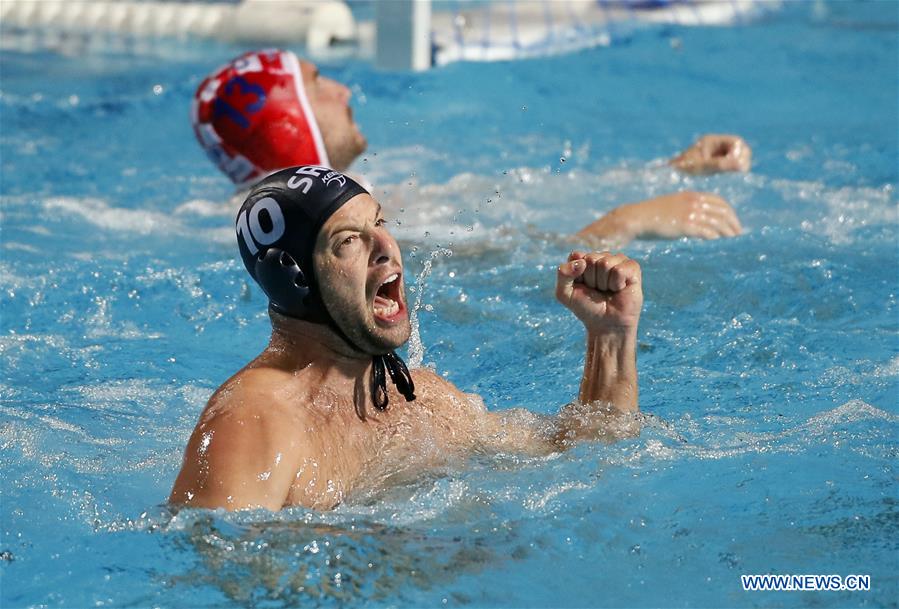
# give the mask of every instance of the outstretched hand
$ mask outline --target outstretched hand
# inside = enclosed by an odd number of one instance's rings
[[[585,326],[589,333],[598,334],[636,332],[643,303],[641,268],[638,263],[624,255],[607,252],[586,253],[575,251],[569,256],[568,261],[558,266],[556,296],[560,303],[570,310]]]
[[[737,236],[742,233],[742,227],[733,208],[723,198],[711,193],[686,191],[664,195],[643,201],[618,207],[580,231],[577,236],[592,243],[605,242],[625,243],[634,238],[651,238],[674,239],[685,237],[708,239]]]
[[[715,194],[704,192],[685,191],[661,196],[627,206],[624,210],[632,216],[632,220],[639,228],[636,236],[644,238],[656,238],[673,239],[684,237],[711,239],[736,236],[742,233],[742,227],[732,206]]]
[[[670,165],[683,172],[693,174],[708,174],[722,172],[747,172],[751,169],[752,151],[744,139],[736,135],[718,134],[708,134],[701,137],[689,148],[669,161]]]

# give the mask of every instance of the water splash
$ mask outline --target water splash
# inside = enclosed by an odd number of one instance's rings
[[[422,270],[416,278],[415,290],[416,298],[414,305],[410,310],[411,334],[409,342],[409,348],[408,365],[411,370],[421,367],[425,349],[420,337],[418,311],[422,306],[425,281],[431,272],[433,261],[440,256],[452,257],[452,250],[439,247],[430,252],[428,259],[424,261]]]

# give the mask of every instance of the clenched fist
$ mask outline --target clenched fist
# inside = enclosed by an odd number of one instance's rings
[[[643,301],[641,268],[638,263],[624,255],[607,252],[586,253],[575,251],[569,256],[568,261],[558,267],[556,298],[583,323],[589,333],[596,335],[608,333],[628,333],[637,329]]]
[[[703,136],[690,147],[671,160],[670,164],[682,172],[693,174],[707,174],[732,171],[737,172],[747,172],[751,169],[752,150],[742,137],[734,135],[710,134]]]

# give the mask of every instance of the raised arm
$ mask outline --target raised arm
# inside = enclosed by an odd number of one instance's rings
[[[481,401],[468,396],[467,403],[473,408],[466,420],[479,421],[474,430],[477,440],[487,451],[544,454],[569,448],[574,441],[585,439],[610,439],[632,434],[639,429],[639,422],[628,414],[638,412],[638,387],[636,361],[636,339],[643,298],[640,265],[622,254],[573,252],[566,263],[558,267],[556,298],[583,323],[587,334],[586,356],[578,399],[562,409],[557,417],[538,415],[522,409],[488,412]],[[458,404],[466,397],[450,385],[446,391],[456,394]]]
[[[621,417],[638,411],[638,382],[636,362],[637,331],[643,302],[641,270],[639,264],[623,255],[606,252],[585,253],[576,251],[558,268],[556,298],[584,324],[587,340],[584,369],[577,401],[563,408],[559,416],[555,441],[564,447],[579,439],[592,439],[632,435],[639,431],[639,421],[633,417]]]
[[[587,333],[587,347],[584,370],[579,397],[580,403],[604,402],[622,411],[634,411],[638,409],[638,397],[636,359],[636,340],[643,299],[641,270],[639,264],[624,255],[607,252],[585,253],[576,251],[558,268],[556,298],[583,323]]]

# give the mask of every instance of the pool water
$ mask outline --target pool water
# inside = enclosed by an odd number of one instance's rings
[[[234,515],[163,507],[189,435],[211,391],[266,345],[269,326],[261,293],[248,282],[234,246],[232,189],[195,144],[187,118],[188,101],[203,75],[242,49],[214,44],[97,50],[78,56],[5,50],[0,53],[0,161],[2,165],[0,295],[2,517],[0,606],[6,607],[208,607],[353,606],[677,607],[896,606],[899,595],[899,493],[896,482],[899,370],[897,209],[898,5],[887,3],[791,3],[757,23],[734,28],[650,28],[611,48],[516,63],[457,64],[422,74],[380,73],[361,61],[322,65],[324,73],[350,84],[370,149],[352,168],[373,182],[401,239],[423,344],[409,358],[435,367],[464,390],[480,393],[492,410],[518,406],[550,414],[577,395],[584,333],[552,297],[555,268],[571,248],[566,236],[617,204],[681,189],[715,191],[735,206],[747,232],[739,238],[714,241],[635,242],[624,250],[643,264],[646,300],[639,342],[641,406],[648,418],[641,436],[613,444],[587,443],[551,458],[482,458],[322,513],[300,509]],[[751,174],[681,177],[659,162],[705,132],[739,132],[755,148]],[[870,574],[868,592],[743,592],[740,574]]]

